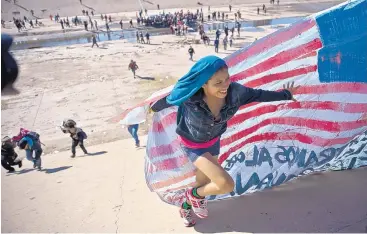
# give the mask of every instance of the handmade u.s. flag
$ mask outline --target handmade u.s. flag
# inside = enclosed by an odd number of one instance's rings
[[[306,18],[288,27],[278,31],[225,58],[232,80],[248,87],[269,90],[280,90],[285,83],[292,82],[301,86],[294,95],[298,102],[283,101],[267,103],[253,103],[242,107],[228,123],[228,128],[221,138],[221,148],[219,161],[224,168],[234,178],[236,185],[232,193],[220,196],[211,196],[212,200],[245,194],[283,183],[293,178],[313,171],[349,169],[367,165],[367,17],[367,0],[348,1],[348,2]],[[162,200],[177,205],[182,202],[183,191],[195,181],[195,169],[181,149],[175,132],[177,107],[172,107],[154,114],[153,121],[148,137],[145,173],[148,186],[159,195]],[[134,110],[144,107],[167,95],[173,87],[170,87],[155,94]]]

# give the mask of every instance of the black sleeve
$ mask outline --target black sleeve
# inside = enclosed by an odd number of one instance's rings
[[[168,97],[165,97],[159,100],[151,106],[152,111],[157,112],[158,112],[169,107],[174,106],[170,104],[168,104],[166,98]]]
[[[292,99],[292,95],[288,90],[274,91],[270,91],[259,89],[254,89],[243,86],[237,83],[234,86],[234,90],[233,94],[238,96],[239,101],[240,99],[240,104],[241,106],[252,102],[270,102],[275,101],[290,100]]]
[[[13,146],[9,144],[5,144],[3,147],[6,151],[7,154],[11,156],[13,156],[15,153],[14,147]]]

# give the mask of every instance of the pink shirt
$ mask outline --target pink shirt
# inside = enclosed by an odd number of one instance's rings
[[[212,146],[219,140],[219,136],[207,142],[203,143],[199,143],[193,142],[181,136],[179,136],[179,138],[184,146],[194,149],[199,149],[208,148]]]

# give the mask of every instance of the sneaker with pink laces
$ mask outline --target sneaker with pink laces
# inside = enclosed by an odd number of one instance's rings
[[[186,209],[180,208],[180,213],[181,219],[182,217],[184,221],[184,225],[187,227],[191,227],[195,225],[196,223],[196,222],[193,218],[191,214],[192,209]]]
[[[207,201],[205,198],[203,199],[198,198],[193,195],[192,192],[193,189],[188,189],[186,192],[186,197],[190,202],[193,210],[196,215],[200,218],[207,218],[208,214],[207,205]]]

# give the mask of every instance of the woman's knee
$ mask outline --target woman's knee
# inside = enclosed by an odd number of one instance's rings
[[[230,175],[219,178],[216,182],[216,184],[221,192],[225,193],[229,193],[233,191],[234,189],[235,183],[234,185],[234,180],[229,176]]]
[[[197,170],[196,173],[196,185],[197,187],[210,183],[211,181],[204,173],[199,170]]]

